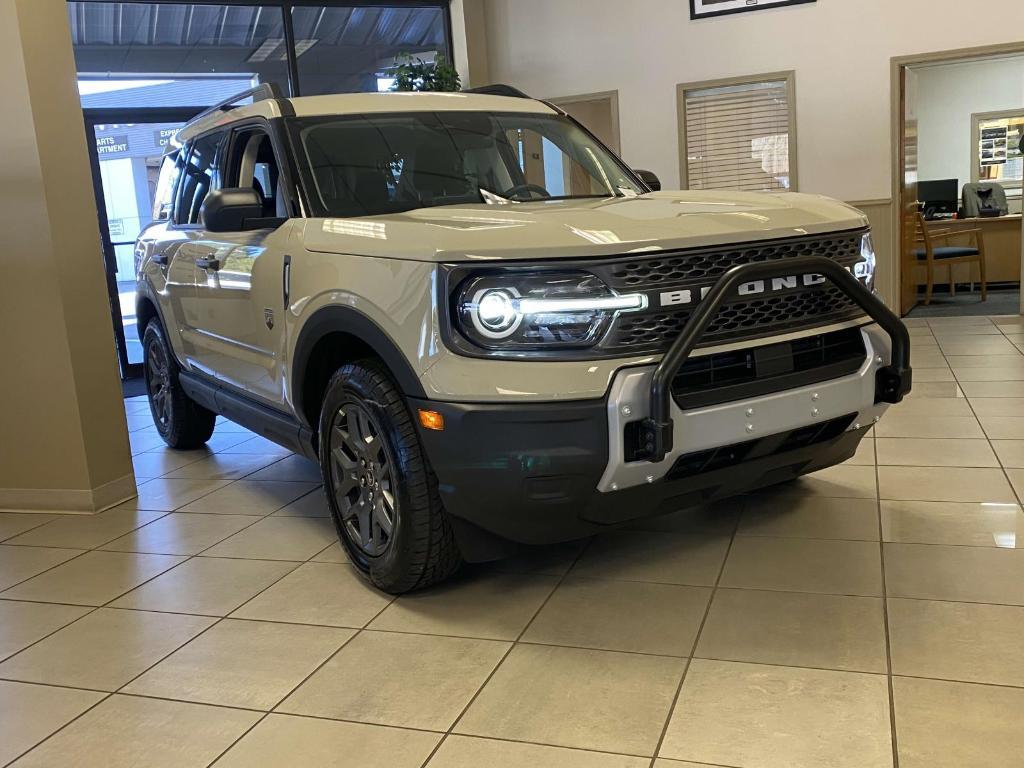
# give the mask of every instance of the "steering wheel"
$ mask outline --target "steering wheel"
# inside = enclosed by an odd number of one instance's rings
[[[538,194],[543,198],[550,198],[552,195],[543,187],[539,185],[530,183],[526,183],[517,185],[502,193],[501,196],[510,199],[514,199],[516,195],[525,192]]]

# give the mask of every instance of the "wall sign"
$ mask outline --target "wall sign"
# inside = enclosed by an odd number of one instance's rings
[[[694,19],[759,10],[776,7],[816,2],[816,0],[690,0],[691,8],[691,18]]]

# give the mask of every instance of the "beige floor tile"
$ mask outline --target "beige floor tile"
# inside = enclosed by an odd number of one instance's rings
[[[953,356],[947,359],[949,364],[954,369],[976,368],[981,369],[992,367],[999,368],[1011,368],[1024,365],[1024,355],[1016,353],[1007,355],[969,356]]]
[[[953,368],[954,374],[959,382],[1001,382],[1024,381],[1024,357],[1021,357],[1021,363],[1013,367],[1006,366],[996,367],[967,367]],[[983,357],[980,359],[988,359]]]
[[[72,765],[76,768],[182,768],[186,766],[205,766],[211,762],[259,719],[260,713],[179,702],[115,695],[98,705],[16,763],[17,768],[49,768]]]
[[[258,482],[243,480],[233,483],[181,508],[183,512],[200,513],[258,515],[269,515],[308,493],[316,487],[314,484],[286,482]]]
[[[636,755],[653,755],[686,661],[681,659],[547,646],[519,645],[514,648],[454,729],[456,733]]]
[[[818,768],[890,768],[892,761],[888,692],[886,676],[694,659],[691,664],[661,749],[661,756],[706,763],[764,768],[793,768],[803,766]]]
[[[683,532],[663,532],[622,530],[602,535],[594,539],[572,570],[572,575],[632,581],[643,581],[700,586],[713,586],[717,578],[729,544],[729,537]]]
[[[12,513],[0,512],[0,541],[6,540],[48,523],[53,520],[60,518],[56,515],[29,513]]]
[[[12,544],[88,549],[95,548],[120,536],[153,521],[167,513],[155,511],[139,511],[121,508],[117,508],[93,515],[66,515],[43,526],[27,532],[6,542]]]
[[[1002,439],[1024,439],[1024,417],[1016,417],[1002,416],[998,417],[986,416],[979,419],[989,439],[995,440]]]
[[[0,545],[0,591],[38,575],[83,553],[81,550],[80,550]],[[4,594],[5,599],[12,595]]]
[[[1024,440],[993,440],[992,446],[1002,465],[1008,468],[1024,468]]]
[[[915,371],[919,369],[936,368],[941,369],[947,367],[945,358],[937,346],[933,347],[929,345],[922,347],[922,345],[915,345],[913,356],[913,364]]]
[[[945,502],[883,501],[881,505],[884,540],[888,542],[930,544],[962,545],[1007,548],[1024,547],[1024,517],[1018,504],[992,504]]]
[[[205,448],[193,451],[157,451],[138,454],[132,457],[136,478],[157,478],[214,455]]]
[[[16,682],[0,681],[0,711],[3,715],[0,719],[0,764],[5,765],[40,742],[102,699],[106,694]],[[72,762],[65,761],[54,765],[78,765]]]
[[[133,456],[156,449],[166,445],[155,429],[144,429],[128,433],[131,452]]]
[[[231,536],[247,526],[264,518],[257,516],[227,515],[196,515],[184,513],[171,513],[103,546],[102,550],[187,555],[194,555]]]
[[[870,541],[879,541],[878,504],[875,499],[833,498],[799,495],[773,495],[766,497],[752,496],[736,532],[740,535],[824,539],[848,539]]]
[[[920,381],[916,376],[913,385],[913,389],[904,404],[910,403],[919,399],[964,399],[965,397],[959,386],[954,381]]]
[[[263,437],[243,434],[236,435],[239,439],[225,445],[216,451],[225,453],[277,455],[283,458],[293,455],[291,451]]]
[[[495,641],[364,631],[357,636],[277,708],[282,712],[430,730],[445,730],[450,727],[505,654],[509,644]]]
[[[626,768],[649,768],[649,759],[571,749],[463,736],[453,735],[448,737],[429,763],[428,768],[523,768]]]
[[[353,631],[345,629],[226,619],[180,649],[125,687],[124,692],[192,702],[265,710],[270,710],[353,636]]]
[[[489,572],[477,573],[470,571],[457,578],[426,591],[402,595],[370,623],[370,629],[503,640],[515,640],[555,588],[559,580],[553,576]]]
[[[986,437],[974,416],[944,416],[909,414],[903,414],[895,410],[885,414],[876,428],[877,437],[882,438],[982,438]]]
[[[960,386],[967,397],[971,399],[978,398],[1013,398],[1017,399],[1024,398],[1024,382],[963,382]],[[914,371],[915,382],[917,378],[917,371]]]
[[[114,509],[137,509],[170,512],[226,485],[230,481],[205,479],[161,479],[151,480],[138,486],[138,497],[127,502]]]
[[[1018,499],[1024,502],[1024,470],[1018,469],[1008,469],[1006,472],[1013,487],[1016,492]]]
[[[203,617],[105,609],[99,609],[39,642],[0,665],[0,678],[109,691],[116,690],[210,626],[216,620]]]
[[[322,483],[322,476],[319,465],[315,462],[302,456],[294,455],[278,461],[261,469],[246,479],[256,481],[294,481],[318,484]]]
[[[958,339],[954,341],[952,337],[938,339],[940,348],[944,354],[949,356],[968,355],[1002,355],[1013,354],[1016,350],[1011,342],[1003,338],[984,338]]]
[[[1024,687],[1024,655],[1020,651],[1021,639],[1024,635],[1024,607],[914,600],[890,599],[888,609],[893,675],[901,675]]]
[[[114,607],[220,616],[226,616],[245,602],[283,577],[295,567],[294,563],[234,559],[194,558],[112,603]]]
[[[970,467],[998,467],[999,463],[988,441],[983,439],[911,438],[887,438],[881,437],[877,439],[878,462],[879,466]]]
[[[741,515],[749,502],[750,496],[737,496],[709,504],[680,510],[670,513],[639,519],[627,526],[629,529],[646,531],[692,533],[722,536],[731,536],[735,530]]]
[[[54,602],[82,605],[103,605],[183,561],[183,557],[161,555],[91,551],[18,585],[2,594],[5,598]]]
[[[877,498],[875,467],[862,466],[838,465],[800,478],[793,482],[774,489],[773,493],[806,493],[829,498]]]
[[[689,657],[712,592],[709,588],[635,582],[570,578],[560,585],[531,624],[522,638],[523,642]]]
[[[442,736],[437,734],[364,724],[331,721],[272,714],[260,723],[216,763],[217,768],[285,768],[289,766],[304,766],[324,768],[420,768]]]
[[[1015,502],[1014,494],[1002,470],[986,468],[922,467],[902,467],[880,466],[878,469],[881,499],[897,500],[948,501],[999,503]]]
[[[0,600],[0,661],[8,657],[86,614],[90,609],[85,607]]]
[[[362,628],[391,602],[392,597],[376,590],[351,565],[309,562],[301,566],[233,613],[231,617],[317,625]]]
[[[886,583],[888,596],[960,602],[973,602],[1024,605],[1024,549],[1004,549],[973,547],[903,544],[885,544]]]
[[[497,572],[535,574],[557,576],[564,576],[576,561],[588,543],[586,540],[566,542],[547,546],[522,546],[515,555],[479,566],[481,570],[492,570]]]
[[[696,763],[685,761],[679,761],[660,758],[655,761],[653,768],[727,768],[724,766],[718,766],[707,763]]]
[[[955,378],[952,372],[948,367],[942,368],[916,368],[915,366],[913,376],[915,389],[920,383],[955,383]],[[914,363],[916,367],[916,361]]]
[[[204,552],[205,556],[232,557],[258,559],[304,561],[314,556],[336,539],[334,525],[329,519],[306,517],[277,517],[266,518],[248,527]]]
[[[942,323],[936,323],[932,328],[932,333],[939,338],[954,336],[991,335],[1000,335],[1001,331],[992,321],[982,322],[988,318],[983,318],[977,322],[962,322],[960,318],[949,318],[950,322]]]
[[[1024,412],[1024,397],[972,397],[969,401],[971,406],[979,418],[990,416],[1020,417]]]
[[[276,517],[286,516],[293,517],[321,517],[326,518],[330,516],[329,506],[321,487],[316,489],[272,514]]]
[[[866,438],[861,441],[854,456],[845,462],[846,465],[859,466],[874,466],[875,462],[875,446],[873,438]]]
[[[737,588],[869,596],[881,596],[882,590],[879,545],[873,542],[793,539],[758,537],[736,537],[721,579],[721,586]]]
[[[309,560],[313,562],[344,563],[350,562],[340,542],[336,541]]]
[[[170,471],[162,476],[168,478],[191,479],[216,479],[233,480],[248,476],[278,461],[278,457],[254,454],[233,454],[218,453]]]
[[[716,592],[695,656],[713,659],[867,672],[885,673],[887,669],[883,603],[880,598],[723,589]]]
[[[1021,764],[1020,724],[1024,721],[1024,690],[1011,688],[897,677],[893,679],[896,728],[898,740],[900,768],[965,768],[969,766],[1007,768]]]
[[[889,409],[887,416],[893,415],[927,417],[935,416],[954,417],[970,417],[974,415],[965,397],[950,396],[946,397],[934,397],[918,396],[909,398]]]

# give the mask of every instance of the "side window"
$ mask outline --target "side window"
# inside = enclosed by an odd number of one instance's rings
[[[182,179],[178,186],[177,203],[175,207],[175,222],[179,224],[195,224],[199,222],[199,213],[207,195],[221,186],[217,166],[219,148],[224,137],[223,131],[201,137],[193,141],[186,147],[188,154],[183,168]]]
[[[224,166],[227,170],[225,174],[226,187],[252,188],[259,194],[263,202],[263,216],[269,218],[287,218],[287,207],[283,199],[280,187],[280,170],[271,139],[267,133],[258,129],[243,129],[236,134],[231,144],[230,156]]]
[[[152,216],[152,221],[165,221],[171,218],[175,188],[181,173],[181,154],[179,150],[166,154],[162,162],[154,196]]]

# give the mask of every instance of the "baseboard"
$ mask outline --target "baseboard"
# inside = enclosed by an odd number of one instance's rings
[[[129,474],[91,490],[75,489],[0,489],[0,512],[38,512],[72,514],[92,514],[103,511],[135,497],[137,493],[134,474]]]

